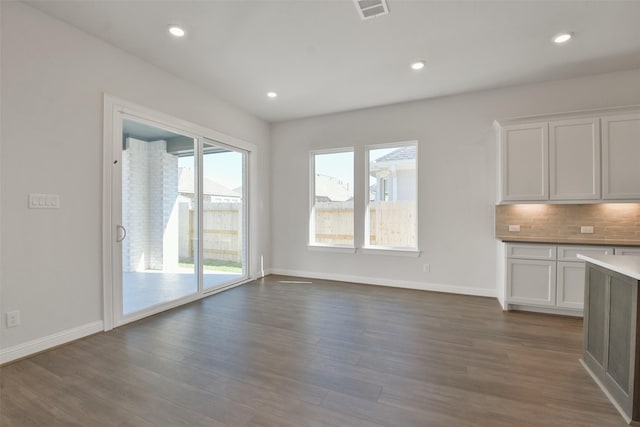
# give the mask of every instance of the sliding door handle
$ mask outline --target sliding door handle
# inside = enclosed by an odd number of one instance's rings
[[[117,236],[116,241],[118,242],[122,242],[126,237],[127,233],[126,228],[121,225],[116,225],[117,232]]]

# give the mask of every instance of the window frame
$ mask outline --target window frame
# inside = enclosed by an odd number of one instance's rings
[[[418,201],[419,187],[419,169],[418,165],[419,151],[419,145],[417,140],[410,140],[398,142],[366,145],[364,148],[364,168],[365,188],[364,219],[363,223],[364,227],[363,244],[360,253],[368,254],[412,256],[418,257],[422,253],[419,249],[419,205]],[[415,164],[415,192],[414,196],[415,204],[415,218],[416,218],[414,230],[416,245],[415,247],[399,247],[376,245],[370,245],[370,168],[370,151],[378,149],[398,148],[408,146],[415,146],[416,151]]]
[[[329,149],[313,150],[309,151],[309,198],[308,196],[309,207],[308,236],[307,245],[310,250],[328,251],[337,252],[356,253],[356,218],[355,214],[357,201],[355,189],[356,153],[355,147],[350,147],[342,147]],[[352,174],[354,193],[353,199],[354,205],[353,222],[354,236],[352,245],[342,244],[335,244],[319,243],[315,242],[315,193],[316,173],[315,160],[317,155],[338,154],[341,153],[351,153],[353,158],[352,169]]]

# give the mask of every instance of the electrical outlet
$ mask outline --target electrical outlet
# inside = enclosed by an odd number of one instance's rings
[[[509,232],[520,232],[520,225],[509,225]]]
[[[430,271],[430,264],[423,264],[423,272],[427,273],[428,272]]]
[[[594,233],[594,227],[592,226],[581,226],[581,228],[580,232],[583,234],[590,234]]]
[[[20,312],[19,310],[15,310],[6,313],[6,323],[8,328],[15,327],[19,325],[20,325]]]

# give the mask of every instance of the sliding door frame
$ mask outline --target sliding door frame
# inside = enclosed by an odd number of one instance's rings
[[[255,278],[259,271],[257,263],[257,217],[254,213],[257,206],[257,147],[253,144],[169,115],[112,96],[104,93],[103,164],[103,225],[102,229],[103,251],[103,318],[105,331],[168,309],[194,301],[245,283]],[[180,133],[197,140],[195,155],[197,163],[198,225],[202,222],[202,145],[207,141],[244,153],[245,163],[243,193],[245,204],[244,209],[246,232],[245,243],[245,279],[228,285],[207,290],[203,289],[203,272],[200,263],[202,251],[202,227],[198,226],[198,256],[195,262],[198,287],[197,293],[126,316],[122,316],[122,261],[120,245],[117,241],[118,236],[117,225],[121,223],[122,198],[121,193],[122,123],[125,118]]]
[[[203,197],[204,181],[204,165],[205,145],[218,147],[242,154],[242,197],[241,226],[244,227],[243,231],[249,233],[249,220],[248,209],[251,203],[248,200],[247,184],[249,179],[248,166],[249,151],[242,148],[236,147],[205,137],[198,142],[197,170],[199,171],[197,184],[199,189],[198,193],[201,201]],[[199,278],[199,290],[203,293],[208,295],[234,286],[235,282],[230,284],[225,283],[220,286],[206,288],[204,283],[204,203],[198,203],[198,215],[197,224],[203,224],[203,226],[198,228],[198,242],[203,243],[198,245],[198,259],[202,261],[203,267],[199,269],[198,280]],[[243,237],[242,242],[242,264],[245,277],[250,277],[249,268],[248,268],[250,256],[248,249],[248,239]]]

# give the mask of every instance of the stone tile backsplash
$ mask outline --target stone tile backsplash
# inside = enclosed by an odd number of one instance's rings
[[[610,204],[537,204],[497,205],[495,215],[496,238],[503,240],[580,243],[640,245],[640,203],[612,203]],[[593,226],[593,234],[581,234],[581,226]],[[509,225],[520,225],[520,232],[509,232]]]

